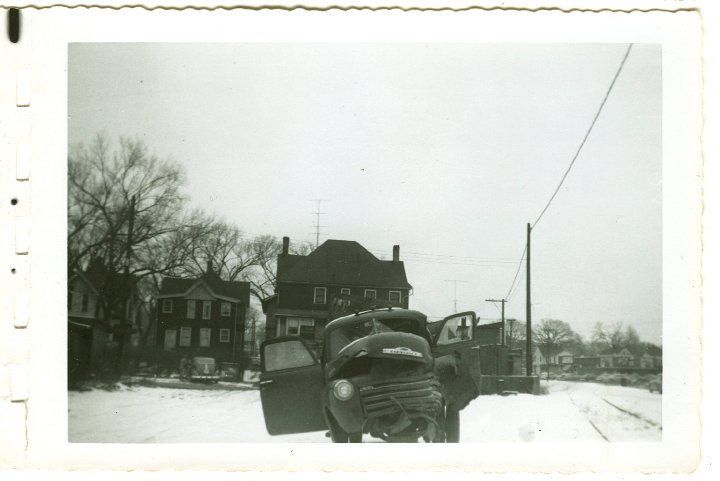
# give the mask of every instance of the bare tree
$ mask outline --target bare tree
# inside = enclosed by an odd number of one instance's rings
[[[255,265],[253,269],[246,271],[245,280],[251,283],[251,292],[257,299],[261,301],[271,295],[276,290],[277,284],[276,274],[277,270],[277,258],[282,249],[282,245],[278,238],[268,235],[264,235],[255,238],[246,246],[252,254],[255,261]],[[312,250],[311,243],[293,243],[290,247],[290,254],[297,255],[308,255]]]
[[[160,159],[150,153],[141,141],[121,138],[117,152],[112,152],[112,147],[105,137],[98,135],[89,146],[78,145],[72,148],[68,163],[69,172],[68,179],[68,246],[72,256],[68,258],[69,267],[76,268],[86,266],[91,258],[100,259],[111,272],[119,272],[127,263],[134,274],[146,274],[168,268],[158,264],[156,254],[159,249],[176,248],[188,240],[178,236],[179,232],[186,233],[181,216],[186,200],[180,190],[184,180],[183,170],[174,162]],[[129,233],[129,222],[133,216],[133,230]]]
[[[552,356],[559,353],[560,349],[573,338],[573,332],[569,325],[564,321],[551,319],[543,319],[533,330],[533,339],[543,355],[546,359],[547,371],[547,377],[549,380],[550,371],[550,367]]]
[[[68,162],[68,271],[83,270],[94,267],[100,290],[99,302],[106,322],[116,318],[126,328],[131,316],[126,312],[127,301],[133,297],[141,303],[151,298],[149,292],[139,292],[137,288],[152,289],[154,282],[141,282],[144,277],[155,276],[169,271],[187,256],[187,249],[192,247],[195,226],[187,225],[182,213],[186,200],[181,191],[184,179],[183,170],[171,160],[162,160],[150,153],[142,141],[122,138],[115,147],[101,134],[88,145],[71,146]],[[119,335],[119,353],[123,352],[125,328]]]
[[[622,348],[624,339],[623,328],[622,323],[618,322],[610,324],[606,324],[602,322],[598,322],[594,325],[591,340],[594,343],[601,348],[608,349],[614,352]]]
[[[231,281],[238,280],[244,271],[254,264],[254,260],[245,247],[246,242],[240,229],[234,225],[196,211],[194,218],[193,227],[198,236],[193,242],[182,264],[173,269],[172,274],[181,277],[200,277],[206,270],[207,262],[211,263],[213,271],[224,280]]]
[[[252,296],[261,301],[272,294],[276,287],[277,257],[282,247],[281,241],[276,236],[264,235],[247,238],[239,228],[223,220],[219,220],[196,212],[195,223],[200,237],[192,242],[191,252],[186,256],[182,265],[173,268],[172,275],[183,277],[198,277],[205,272],[208,260],[212,263],[213,271],[226,281],[244,281],[250,283]],[[291,248],[291,254],[304,255],[310,252],[309,243],[295,243]],[[194,237],[183,235],[182,239],[191,239]],[[181,251],[188,254],[188,247]]]

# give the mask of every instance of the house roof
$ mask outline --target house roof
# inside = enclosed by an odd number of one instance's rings
[[[90,288],[95,295],[105,295],[112,293],[117,295],[121,294],[124,289],[132,290],[134,288],[135,278],[130,274],[114,272],[108,269],[99,261],[93,260],[85,271],[76,271],[69,279],[70,283],[76,278],[82,279]]]
[[[334,284],[411,289],[413,287],[408,283],[403,261],[388,261],[380,260],[358,243],[354,241],[334,240],[327,240],[310,254],[306,256],[292,255],[280,255],[278,259],[278,282],[292,282],[316,284]]]
[[[600,352],[600,355],[604,356],[625,357],[631,356],[633,355],[627,348],[623,348],[618,350],[614,350],[609,348]]]
[[[184,295],[198,283],[204,283],[215,295],[228,298],[249,302],[250,290],[250,284],[246,282],[232,281],[224,281],[215,272],[207,272],[199,278],[191,279],[186,278],[164,277],[160,288],[159,297],[167,297],[175,295],[180,296]]]

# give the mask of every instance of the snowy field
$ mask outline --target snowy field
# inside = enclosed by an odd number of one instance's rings
[[[259,395],[257,390],[185,389],[120,385],[116,391],[95,390],[69,393],[69,441],[96,443],[223,443],[246,442],[330,442],[323,432],[271,437],[265,429]],[[635,442],[662,441],[661,395],[637,388],[558,381],[542,382],[549,392],[545,395],[480,396],[461,412],[461,442],[508,442],[512,441],[585,442]],[[367,436],[366,441],[374,440]]]

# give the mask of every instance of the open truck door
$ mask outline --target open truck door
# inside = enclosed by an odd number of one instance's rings
[[[300,337],[283,337],[267,341],[261,345],[261,360],[260,393],[266,428],[269,434],[276,435],[327,430],[322,408],[322,395],[324,384],[323,369],[311,350]]]
[[[471,311],[451,315],[436,324],[431,331],[433,338],[432,350],[440,376],[441,384],[445,387],[449,402],[455,410],[460,411],[473,399],[479,395],[481,378],[480,355],[480,343],[477,335],[476,320],[476,314]]]

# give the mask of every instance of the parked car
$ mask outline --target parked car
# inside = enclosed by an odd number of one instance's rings
[[[260,392],[267,431],[272,435],[328,430],[333,442],[361,442],[364,433],[391,442],[458,442],[460,434],[460,411],[480,393],[480,369],[479,342],[476,338],[476,317],[474,312],[464,312],[445,318],[432,334],[427,328],[426,316],[418,311],[389,308],[364,312],[333,320],[325,327],[322,356],[318,359],[305,341],[299,337],[283,337],[266,341],[261,347],[261,363]]]
[[[657,376],[656,376],[649,381],[647,385],[648,387],[649,392],[657,392],[661,394],[662,394],[662,376],[661,374]]]
[[[193,381],[207,381],[218,382],[220,378],[220,370],[214,358],[208,357],[192,357],[190,360],[184,363],[184,369],[181,365],[180,374],[181,379],[187,379]]]

